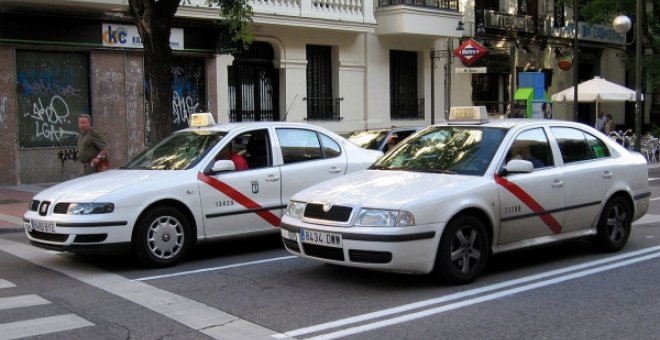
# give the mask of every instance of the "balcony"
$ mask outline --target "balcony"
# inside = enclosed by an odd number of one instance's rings
[[[373,13],[373,0],[252,0],[250,3],[253,9],[253,22],[257,25],[278,25],[292,27],[311,27],[334,30],[361,32],[373,32],[376,24]],[[190,0],[190,3],[183,3],[176,15],[183,17],[217,19],[219,14],[217,8],[209,7],[204,0]]]
[[[376,17],[378,24],[375,32],[380,35],[410,35],[433,36],[461,37],[460,32],[456,32],[455,28],[460,20],[462,19],[462,15],[459,11],[459,0],[379,0],[376,12]]]

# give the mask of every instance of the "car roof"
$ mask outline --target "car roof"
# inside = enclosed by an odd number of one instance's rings
[[[437,126],[470,126],[493,127],[504,128],[509,129],[515,127],[538,126],[546,126],[550,125],[555,126],[563,125],[584,128],[589,126],[582,123],[571,121],[555,119],[541,119],[519,118],[508,118],[504,119],[490,119],[484,123],[471,123],[467,122],[453,123],[445,121],[434,125]]]
[[[325,132],[329,130],[319,126],[306,123],[288,122],[239,122],[235,123],[227,123],[201,127],[193,127],[185,128],[176,132],[191,131],[221,131],[228,132],[232,130],[246,128],[253,128],[284,127],[309,128],[320,130]]]

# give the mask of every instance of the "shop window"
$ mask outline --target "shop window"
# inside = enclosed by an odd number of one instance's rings
[[[69,53],[22,51],[16,51],[17,92],[18,96],[19,140],[20,148],[76,146],[77,142],[78,130],[77,123],[79,114],[90,114],[89,89],[89,55],[82,53]]]

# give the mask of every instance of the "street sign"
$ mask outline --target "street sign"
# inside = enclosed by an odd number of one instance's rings
[[[480,74],[487,73],[487,67],[468,67],[464,68],[457,68],[455,69],[455,73],[463,73]]]
[[[476,41],[472,39],[468,39],[461,44],[458,48],[454,50],[454,54],[462,61],[464,65],[468,66],[472,64],[485,55],[489,50]]]

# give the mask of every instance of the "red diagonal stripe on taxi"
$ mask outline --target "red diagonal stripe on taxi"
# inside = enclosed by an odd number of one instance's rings
[[[241,205],[248,209],[258,209],[263,207],[246,196],[225,183],[212,177],[206,175],[200,172],[197,177],[197,179],[208,184],[212,187],[226,195]],[[254,211],[258,215],[275,227],[279,227],[280,223],[280,218],[269,211],[265,210]]]
[[[562,229],[561,224],[537,202],[519,186],[495,174],[495,182],[506,189],[519,199],[535,213],[539,214],[539,216],[549,228],[553,232],[556,234],[560,233]]]

